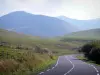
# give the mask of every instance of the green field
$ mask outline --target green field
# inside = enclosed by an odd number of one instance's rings
[[[52,51],[57,51],[57,53],[65,52],[65,53],[69,51],[69,49],[71,49],[77,46],[75,43],[63,42],[58,40],[54,38],[54,40],[52,37],[52,39],[36,37],[28,35],[20,34],[14,32],[10,32],[6,30],[0,29],[0,41],[2,42],[6,42],[11,45],[11,46],[15,48],[16,46],[20,45],[24,48],[34,49],[35,46],[39,46],[43,48],[47,48]]]
[[[78,52],[74,50],[72,49],[75,48],[79,46],[79,43],[75,44],[77,43],[69,42],[64,42],[59,40],[55,38],[41,38],[37,36],[37,37],[29,35],[22,34],[6,30],[0,29],[0,68],[1,66],[0,71],[0,75],[31,75],[29,74],[35,75],[41,71],[44,70],[52,64],[56,63],[57,57],[60,55],[73,54]],[[39,50],[35,48],[38,47],[39,49]],[[51,54],[49,53],[50,51],[51,53]]]
[[[61,55],[73,54],[77,54],[79,49],[85,44],[92,41],[99,40],[99,29],[90,30],[77,32],[67,35],[63,37],[45,38],[37,36],[26,35],[21,33],[18,33],[2,29],[0,29],[0,68],[0,75],[28,75],[33,74],[31,75],[36,75],[40,72],[46,69],[51,65],[56,63],[57,57]],[[84,60],[86,59],[82,56],[78,56],[79,59]]]
[[[87,30],[76,32],[74,32],[70,34],[64,36],[63,38],[78,39],[80,39],[83,40],[81,39],[86,40],[100,40],[99,36],[100,38],[100,29],[90,29],[92,30]]]

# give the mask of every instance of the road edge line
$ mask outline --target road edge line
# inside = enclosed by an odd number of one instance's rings
[[[60,56],[59,56],[55,66],[50,69],[46,70],[49,71],[55,68],[58,64]],[[37,75],[40,75],[46,72],[41,72]]]
[[[89,65],[94,68],[97,73],[97,75],[100,75],[99,72],[99,70],[93,65]]]
[[[71,72],[74,68],[75,66],[72,62],[72,61],[68,59],[69,58],[65,56],[66,59],[72,64],[72,68],[66,73],[63,75],[66,75]]]

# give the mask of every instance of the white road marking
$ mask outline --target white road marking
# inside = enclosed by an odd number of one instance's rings
[[[67,73],[63,74],[66,75],[70,73],[74,68],[75,66],[70,59],[69,60],[67,56],[64,57],[72,64],[72,67]],[[100,75],[98,69],[93,65],[89,64],[85,62],[84,63],[84,64],[88,64],[88,65],[93,67],[97,73],[97,75]],[[53,69],[59,64],[59,60],[60,56],[59,55],[57,62],[55,66],[50,69],[46,70],[49,71]],[[42,72],[38,74],[43,74],[45,72]],[[73,56],[69,56],[72,57],[73,59]]]
[[[46,70],[49,71],[55,68],[58,64],[60,56],[59,55],[57,62],[55,66],[50,69]],[[38,74],[43,74],[45,72],[42,72]]]
[[[72,63],[71,59],[70,61],[66,56],[66,59],[71,63],[73,67],[66,73],[63,75],[66,75],[71,72],[74,68],[76,66]]]
[[[94,68],[97,73],[97,75],[100,75],[98,69],[93,65],[89,64],[85,62],[83,62],[83,63],[88,65]]]
[[[49,71],[51,69],[46,70]]]
[[[85,62],[83,62],[83,63],[88,65],[94,68],[97,73],[97,75],[100,75],[98,69],[93,65],[89,64]]]
[[[52,67],[53,70],[55,67]]]
[[[42,72],[38,74],[43,74],[45,72]]]
[[[99,75],[99,73],[96,74]]]
[[[98,69],[93,65],[90,65],[96,70],[97,74],[99,73]]]
[[[60,56],[59,56],[56,64],[55,67],[58,65],[59,60]]]

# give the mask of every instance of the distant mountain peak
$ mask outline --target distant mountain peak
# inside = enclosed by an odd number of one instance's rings
[[[12,11],[14,12],[10,12],[10,13],[6,15],[13,14],[33,14],[25,11]]]
[[[86,30],[91,29],[100,28],[100,18],[87,20],[82,20],[72,19],[64,16],[61,16],[57,17],[57,18],[65,21],[71,24],[72,25],[76,26],[80,29],[82,30]]]
[[[61,36],[66,34],[69,33],[76,31],[77,31],[77,28],[76,28],[72,25],[64,21],[54,17],[52,17],[41,15],[36,15],[22,11],[14,11],[16,12],[12,12],[4,16],[0,17],[0,28],[8,29],[14,31],[23,33],[28,34],[29,34],[37,36]]]

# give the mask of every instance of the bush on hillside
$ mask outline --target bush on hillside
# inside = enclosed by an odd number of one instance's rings
[[[89,59],[90,59],[97,62],[98,63],[100,63],[100,48],[95,47],[93,48],[92,48],[90,53],[89,54]]]
[[[37,53],[41,53],[42,54],[43,53],[41,48],[39,47],[41,46],[35,46],[35,52]]]
[[[91,44],[88,44],[84,45],[81,49],[81,53],[82,51],[87,58],[89,54],[91,50],[91,49],[95,46]]]
[[[41,54],[45,53],[48,54],[52,54],[52,50],[51,52],[48,48],[41,48],[40,46],[36,46],[35,49],[36,54],[37,53],[41,53]]]
[[[22,44],[21,46],[20,44],[16,46],[16,49],[23,49]]]
[[[11,45],[9,43],[5,42],[0,42],[0,46],[9,47]]]
[[[81,48],[81,52],[83,52],[86,58],[87,57],[89,59],[98,63],[100,63],[100,59],[99,61],[100,55],[100,42],[93,42],[86,44]]]

